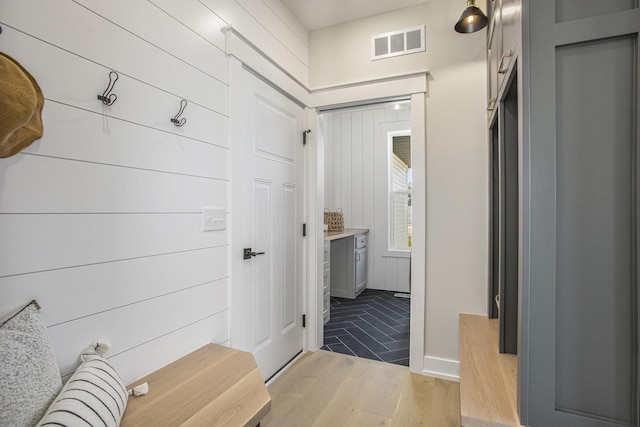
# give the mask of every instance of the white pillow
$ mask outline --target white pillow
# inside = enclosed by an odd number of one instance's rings
[[[0,426],[33,426],[42,416],[59,391],[62,386],[61,376],[54,351],[45,327],[40,317],[38,303],[33,301],[12,315],[0,322]]]
[[[101,355],[111,346],[107,343],[98,343],[86,348],[81,357],[82,362],[62,389],[43,417],[38,426],[65,426],[86,425],[112,427],[118,427],[126,409],[128,395],[125,386],[116,371]]]

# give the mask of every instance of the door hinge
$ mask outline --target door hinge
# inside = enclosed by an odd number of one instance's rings
[[[302,317],[302,327],[305,328],[306,326],[306,314],[303,314]]]
[[[306,223],[303,223],[302,232],[302,236],[305,237],[306,237],[306,231],[307,227]]]
[[[304,130],[303,133],[303,145],[306,145],[307,141],[307,134],[311,132],[311,130]]]

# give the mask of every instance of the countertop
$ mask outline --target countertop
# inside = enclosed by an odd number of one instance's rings
[[[369,232],[369,229],[349,229],[345,228],[343,231],[329,232],[324,232],[324,241],[330,241],[339,239],[356,235]]]

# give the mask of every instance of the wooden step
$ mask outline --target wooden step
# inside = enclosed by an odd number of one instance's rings
[[[460,381],[461,423],[463,427],[520,427],[517,411],[517,356],[506,354],[500,354],[498,350],[498,319],[489,319],[485,316],[465,314],[461,313],[459,317],[460,351]]]

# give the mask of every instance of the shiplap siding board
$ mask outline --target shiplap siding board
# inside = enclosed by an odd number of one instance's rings
[[[363,224],[363,135],[363,117],[362,112],[357,112],[352,115],[351,144],[351,179],[352,183],[351,202],[351,215],[353,224]]]
[[[332,210],[336,208],[333,205],[335,198],[335,185],[333,184],[335,179],[335,157],[334,152],[335,148],[335,144],[328,144],[327,141],[335,138],[334,135],[333,129],[327,120],[327,115],[318,115],[318,123],[319,121],[318,131],[321,139],[324,145],[324,155],[325,159],[324,164],[324,203],[323,208]],[[331,123],[335,123],[335,121],[331,121]]]
[[[129,384],[137,380],[210,342],[228,346],[229,312],[225,311],[204,318],[199,321],[157,338],[152,341],[133,348],[109,358],[110,362],[118,372],[125,384]]]
[[[282,20],[284,24],[301,42],[307,49],[309,45],[309,34],[302,24],[298,21],[284,4],[278,0],[263,0],[266,5]],[[305,54],[308,59],[308,52]]]
[[[113,91],[119,98],[112,106],[106,107],[97,99],[97,95],[103,93],[109,82],[110,69],[98,64],[88,61],[61,48],[55,47],[11,28],[5,28],[0,39],[0,49],[8,53],[13,46],[21,46],[21,51],[14,57],[26,68],[32,71],[47,100],[104,115],[99,127],[94,131],[109,132],[111,121],[124,121],[173,133],[208,143],[226,146],[227,135],[226,122],[228,88],[219,83],[210,92],[211,99],[219,100],[216,104],[205,107],[190,102],[183,116],[187,118],[187,125],[180,128],[174,126],[169,120],[177,113],[180,106],[180,98],[145,82],[129,78],[124,70],[117,81]],[[50,106],[45,103],[45,110]]]
[[[107,339],[112,342],[111,354],[115,355],[136,346],[189,325],[200,320],[228,309],[228,280],[222,279],[136,303],[120,307],[84,318],[56,325],[48,328],[49,335],[54,343],[54,349],[63,375],[70,374],[77,365],[79,353],[77,349],[81,349],[93,340]]]
[[[288,25],[284,22],[282,17],[275,14],[273,10],[262,0],[236,0],[236,2],[253,16],[261,16],[260,25],[274,37],[278,40],[284,40],[288,41],[284,45],[294,56],[297,59],[308,68],[309,64],[308,49],[308,44],[301,40],[295,32],[290,29]]]
[[[198,213],[202,211],[202,206],[226,206],[228,182],[224,180],[196,177],[163,172],[150,171],[70,160],[44,157],[18,153],[15,157],[20,167],[12,167],[10,162],[0,163],[0,173],[3,177],[4,183],[8,188],[20,187],[22,192],[8,191],[0,193],[0,213],[32,213],[36,212],[57,213],[135,213],[176,212]],[[47,179],[40,178],[38,173],[47,173]]]
[[[374,209],[375,213],[373,227],[374,231],[369,241],[373,241],[373,253],[370,258],[374,264],[369,271],[372,275],[371,288],[386,290],[386,262],[383,257],[386,250],[386,238],[387,232],[385,194],[380,194],[380,191],[376,192],[375,188],[385,188],[387,179],[385,173],[376,173],[372,182],[374,187],[370,190],[374,195]],[[382,108],[374,110],[373,135],[373,167],[375,171],[386,170],[384,161],[385,155],[384,142],[381,142],[381,132],[380,125],[386,121],[385,110]]]
[[[228,260],[228,247],[224,246],[103,263],[86,266],[66,268],[38,273],[6,277],[0,279],[0,287],[3,297],[0,301],[0,313],[7,313],[19,308],[24,302],[36,298],[42,306],[41,315],[46,326],[51,326],[85,317],[94,314],[179,291],[183,289],[229,277]],[[70,295],[82,295],[91,288],[91,298],[84,298],[81,305]]]
[[[341,141],[340,145],[341,161],[341,199],[338,207],[342,209],[344,216],[344,226],[347,228],[355,228],[352,212],[352,193],[353,189],[352,182],[352,128],[353,124],[351,114],[340,114],[340,123]]]
[[[333,174],[331,180],[327,186],[332,186],[332,189],[334,198],[329,201],[331,211],[334,211],[341,207],[342,201],[342,186],[337,185],[335,184],[342,181],[342,175],[341,132],[340,133],[341,125],[339,117],[334,119],[334,116],[329,116],[329,126],[331,130],[331,139],[327,140],[326,143],[332,145],[333,155],[333,162],[325,162],[328,163],[334,163],[329,167],[333,170]]]
[[[208,42],[194,33],[151,3],[147,1],[113,0],[106,2],[98,0],[72,0],[76,3],[85,6],[101,16],[143,39],[151,41],[160,49],[173,56],[180,59],[190,66],[224,83],[228,82],[228,68],[224,59],[224,52],[214,47]],[[155,25],[140,25],[141,18],[145,21],[153,22]],[[208,52],[204,56],[202,52]]]
[[[367,252],[368,258],[368,284],[370,288],[375,288],[378,281],[374,276],[374,265],[376,262],[378,252],[382,249],[377,247],[375,243],[378,232],[375,227],[376,211],[376,197],[375,192],[371,190],[371,186],[375,184],[376,175],[380,174],[375,166],[375,157],[374,148],[376,120],[375,116],[376,112],[370,109],[363,112],[363,151],[362,155],[363,181],[363,197],[362,201],[363,205],[363,220],[362,224],[363,228],[369,229],[368,244]]]
[[[226,12],[196,0],[118,0],[110,3],[93,0],[9,0],[2,2],[0,50],[18,60],[37,80],[45,95],[43,138],[13,157],[0,161],[0,318],[34,298],[42,304],[42,315],[57,350],[59,363],[66,379],[77,363],[80,351],[93,340],[106,339],[114,344],[109,358],[127,384],[210,342],[225,344],[229,343],[230,230],[202,232],[202,206],[229,207],[230,193],[228,114],[229,99],[228,64],[222,27],[231,24],[240,27],[261,22],[279,22],[276,34],[286,39],[251,40],[255,45],[274,43],[285,61],[280,65],[306,81],[308,70],[285,46],[294,38],[300,56],[307,58],[306,37],[281,5],[246,2],[252,10],[226,22],[221,16]],[[110,69],[121,75],[113,91],[119,99],[110,107],[95,99],[106,88]],[[184,113],[188,123],[179,129],[169,121],[178,111],[182,97],[189,103]],[[262,26],[257,32],[248,31],[247,37],[261,38],[265,33]],[[239,8],[235,0],[221,2]]]
[[[381,128],[381,124],[387,122],[385,109],[381,109],[376,109],[374,113],[374,163],[373,168],[377,171],[386,171],[376,173],[373,182],[373,187],[370,191],[374,194],[375,211],[376,213],[373,227],[375,232],[369,241],[373,241],[375,257],[370,258],[373,262],[371,288],[385,290],[387,289],[386,280],[386,259],[383,257],[386,251],[388,230],[387,229],[387,206],[386,202],[387,194],[386,153],[386,138],[382,136]]]
[[[251,9],[245,9],[237,0],[201,0],[201,2],[226,22],[233,25],[240,34],[249,40],[263,53],[267,55],[276,63],[280,65],[303,86],[308,87],[308,76],[309,72],[308,61],[308,48],[306,58],[298,58],[288,46],[299,44],[299,40],[293,34],[285,40],[280,40],[262,25],[262,20],[269,17],[257,15],[259,12],[253,5]]]
[[[410,287],[409,269],[410,265],[409,258],[397,257],[391,252],[387,252],[387,206],[388,202],[387,147],[386,133],[381,131],[384,125],[393,126],[397,123],[405,122],[409,116],[409,109],[395,110],[391,107],[378,106],[365,108],[328,112],[321,116],[327,157],[334,161],[325,163],[325,206],[332,210],[340,207],[344,210],[345,228],[368,228],[370,232],[368,242],[368,288],[386,290],[408,292]]]
[[[108,68],[122,73],[122,80],[127,76],[164,90],[174,95],[210,108],[221,113],[227,114],[228,103],[226,99],[214,95],[227,86],[226,82],[215,79],[146,41],[110,22],[101,16],[70,0],[60,1],[25,0],[10,0],[3,3],[1,22],[10,27],[26,33]],[[74,26],[52,24],[56,21],[60,23],[62,18]],[[205,54],[220,54],[219,50],[212,47]],[[153,25],[148,21],[140,18],[139,25]],[[125,92],[116,90],[121,102]],[[103,89],[108,81],[96,86]],[[98,75],[103,78],[109,73],[103,72]],[[133,93],[128,96],[133,99],[137,94]],[[92,77],[83,75],[82,79]],[[82,76],[74,73],[75,78]],[[115,89],[121,86],[119,81]],[[23,56],[31,58],[31,54]],[[35,78],[41,78],[39,74]]]
[[[229,153],[227,148],[206,143],[183,136],[153,129],[130,122],[108,118],[101,115],[65,105],[52,102],[47,102],[43,122],[46,133],[44,137],[25,149],[23,153],[31,153],[45,156],[128,167],[153,171],[161,171],[178,174],[220,179],[228,179],[228,161]],[[91,135],[91,137],[78,138],[77,135]],[[103,128],[105,121],[108,125],[107,129]],[[219,142],[227,144],[225,140]]]
[[[205,6],[197,0],[183,0],[178,2],[174,0],[147,0],[156,6],[173,18],[207,41],[224,52],[225,46],[225,38],[221,29],[229,24],[213,13]]]
[[[0,214],[0,233],[4,248],[0,258],[0,277],[127,259],[218,246],[228,244],[228,235],[227,231],[202,232],[202,214],[163,214]]]
[[[371,230],[369,240],[374,238],[373,234],[375,231],[373,227],[375,223],[375,195],[373,191],[368,191],[368,189],[374,181],[377,170],[374,161],[374,110],[368,110],[363,112],[362,133],[363,131],[362,158],[362,207],[363,211],[362,218],[362,224]],[[373,259],[374,251],[368,253],[370,259]]]
[[[411,258],[396,258],[398,263],[398,270],[397,268],[398,276],[398,280],[397,278],[398,286],[397,291],[404,292],[410,292],[410,268]]]
[[[386,277],[385,284],[385,289],[390,290],[398,290],[399,285],[398,282],[398,258],[387,257],[384,259],[385,265],[385,273]]]

